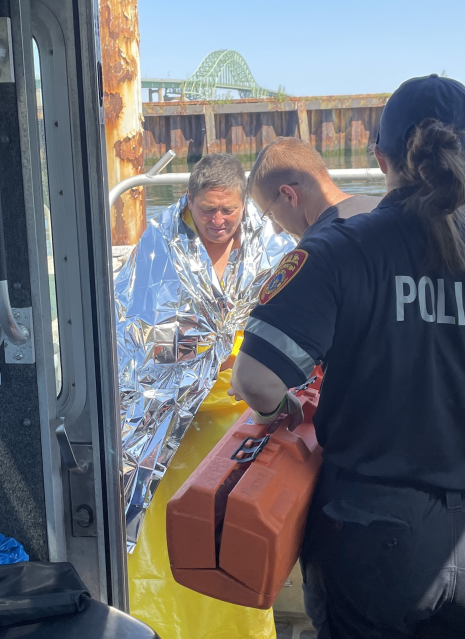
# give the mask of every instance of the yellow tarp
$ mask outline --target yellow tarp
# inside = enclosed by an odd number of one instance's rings
[[[170,498],[244,411],[247,407],[243,402],[237,403],[227,395],[232,370],[221,372],[213,389],[204,401],[184,438],[155,494],[146,515],[139,540],[133,554],[128,557],[130,604],[131,614],[148,624],[164,639],[276,639],[272,610],[262,611],[227,604],[194,592],[177,584],[171,575],[166,542],[166,505]],[[236,354],[239,344],[238,339],[233,350]]]

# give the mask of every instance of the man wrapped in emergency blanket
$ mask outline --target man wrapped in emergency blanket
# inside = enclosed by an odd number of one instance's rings
[[[294,248],[295,243],[287,234],[275,235],[270,221],[263,222],[253,204],[244,205],[246,184],[242,168],[234,157],[224,154],[205,156],[195,167],[190,178],[188,193],[175,204],[155,216],[117,278],[115,289],[128,551],[130,601],[131,613],[147,623],[164,639],[273,639],[275,635],[272,613],[223,603],[186,589],[176,583],[171,574],[166,543],[166,503],[247,407],[243,402],[237,403],[227,395],[233,357],[238,352],[242,333],[249,313],[256,304],[261,287],[285,254]]]

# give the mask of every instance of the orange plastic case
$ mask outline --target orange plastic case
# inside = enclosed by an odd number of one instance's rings
[[[267,427],[253,424],[251,409],[246,411],[170,500],[167,507],[167,543],[173,577],[179,583],[195,591],[230,603],[262,609],[270,608],[299,556],[308,510],[321,463],[321,450],[317,443],[312,421],[320,394],[314,387],[296,393],[303,405],[304,421],[294,432],[287,431],[287,418],[272,435],[266,435]]]

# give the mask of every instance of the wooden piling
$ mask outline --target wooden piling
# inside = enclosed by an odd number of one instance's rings
[[[102,57],[108,178],[110,189],[125,178],[143,172],[143,125],[139,44],[138,0],[100,0],[100,34]],[[122,194],[111,211],[111,228],[113,245],[131,245],[137,243],[146,226],[144,199],[144,191],[141,186]]]

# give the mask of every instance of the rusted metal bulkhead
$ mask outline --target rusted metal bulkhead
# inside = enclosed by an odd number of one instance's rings
[[[152,103],[144,104],[144,157],[156,161],[170,148],[175,151],[178,157],[193,162],[203,155],[214,152],[229,152],[245,160],[253,160],[263,147],[278,136],[294,136],[312,144],[324,156],[352,156],[352,165],[366,162],[365,154],[368,146],[375,140],[380,117],[388,96],[387,94],[373,95],[334,96],[289,98],[284,100],[270,99],[246,99],[230,101],[201,101]]]
[[[102,56],[108,179],[110,189],[125,178],[143,172],[143,124],[139,46],[140,40],[138,20],[138,0],[100,0],[100,27]],[[112,245],[127,245],[136,243],[146,227],[144,193],[143,187],[137,187],[123,194],[117,201],[111,212]]]

